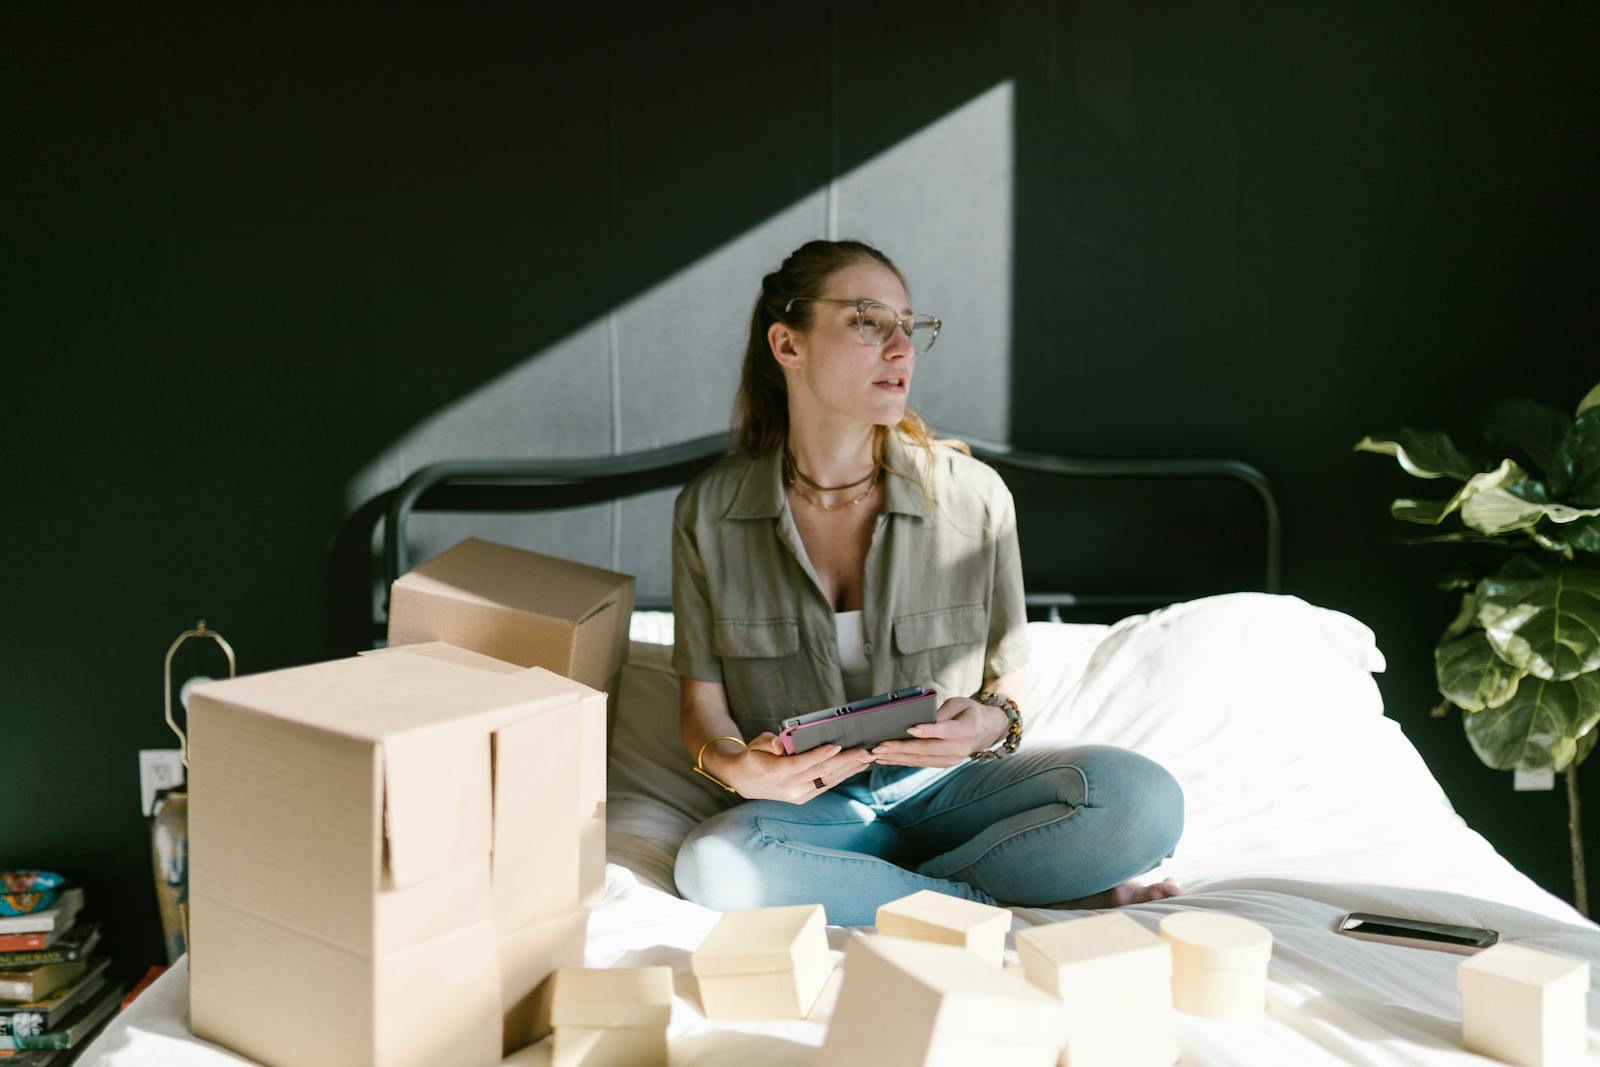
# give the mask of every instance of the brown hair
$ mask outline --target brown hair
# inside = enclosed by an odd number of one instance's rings
[[[822,297],[828,280],[838,271],[860,262],[876,263],[892,272],[909,292],[904,274],[883,252],[859,240],[810,240],[791,253],[776,270],[765,275],[754,307],[734,409],[734,442],[753,458],[785,445],[789,424],[786,382],[769,346],[768,330],[776,322],[801,331],[811,327],[815,305],[808,299],[796,304],[791,312],[783,310],[793,299]],[[929,450],[938,442],[969,451],[961,441],[936,441],[927,423],[909,407],[896,428],[913,443]],[[887,427],[877,426],[874,433],[874,452],[880,461]]]

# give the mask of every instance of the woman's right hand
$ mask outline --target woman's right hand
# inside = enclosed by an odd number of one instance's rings
[[[706,751],[705,766],[746,799],[766,799],[802,805],[874,763],[873,757],[863,747],[843,750],[832,744],[791,756],[785,755],[774,733],[763,732],[750,740],[744,751],[730,753],[721,742]]]

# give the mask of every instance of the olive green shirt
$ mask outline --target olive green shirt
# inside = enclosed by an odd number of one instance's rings
[[[688,484],[676,501],[672,544],[675,633],[674,666],[679,676],[723,684],[733,719],[746,736],[781,730],[781,720],[845,702],[833,607],[822,592],[787,503],[778,451],[753,459],[742,453],[729,456]],[[1028,651],[1024,597],[1013,501],[999,474],[985,464],[946,446],[927,451],[891,431],[885,444],[885,494],[865,559],[862,622],[874,693],[920,684],[934,686],[940,699],[975,694],[987,678],[1003,676],[1024,667]]]

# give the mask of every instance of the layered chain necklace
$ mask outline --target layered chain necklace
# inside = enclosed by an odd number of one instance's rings
[[[859,504],[870,496],[877,484],[882,470],[881,464],[875,462],[873,468],[869,474],[852,482],[836,486],[822,486],[800,470],[791,453],[785,447],[783,459],[783,473],[785,484],[791,487],[799,497],[812,507],[825,512],[840,511]],[[845,502],[829,505],[800,487],[804,485],[816,493],[837,492],[853,488],[866,482],[866,487],[860,494]]]

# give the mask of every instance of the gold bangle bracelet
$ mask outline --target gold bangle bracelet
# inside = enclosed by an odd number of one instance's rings
[[[709,745],[717,741],[732,741],[748,749],[748,745],[740,738],[728,735],[719,735],[706,740],[699,749],[693,768],[693,772],[711,781],[728,793],[736,793],[736,790],[705,770],[703,764],[704,752]]]

